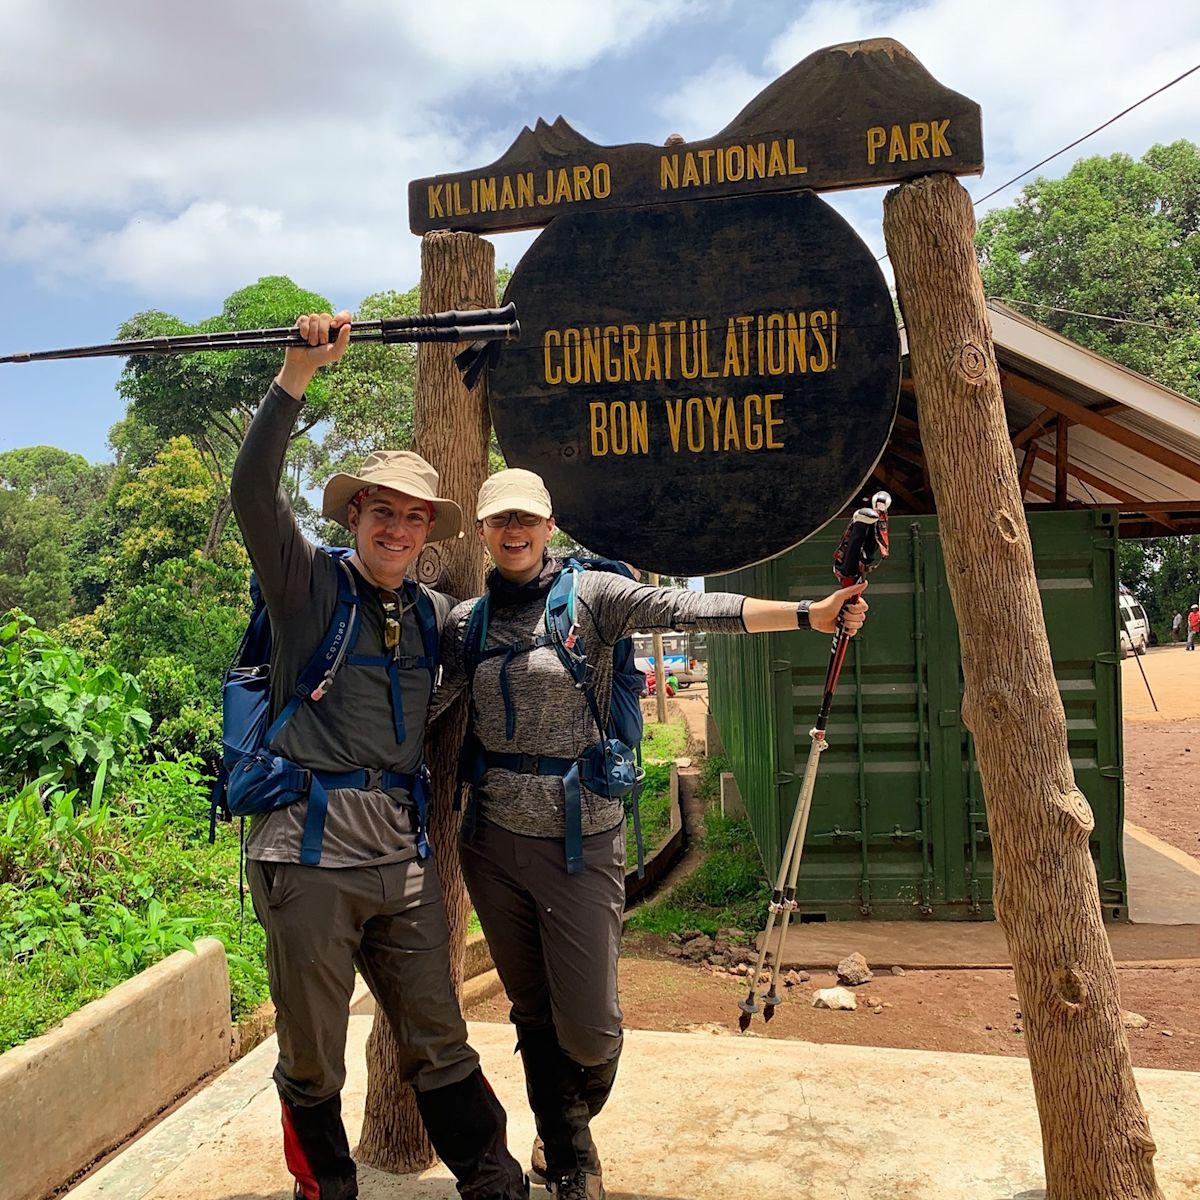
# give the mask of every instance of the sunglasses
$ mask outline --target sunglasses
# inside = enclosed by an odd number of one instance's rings
[[[385,618],[384,629],[384,647],[395,652],[398,649],[402,631],[402,622],[404,610],[395,594],[381,598]]]
[[[532,528],[546,519],[538,515],[514,510],[506,513],[493,514],[483,518],[484,524],[493,529],[502,529],[507,527],[514,517],[521,527]]]

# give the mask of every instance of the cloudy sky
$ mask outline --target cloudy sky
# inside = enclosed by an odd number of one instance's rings
[[[411,178],[482,166],[500,155],[524,125],[561,115],[596,143],[660,142],[672,131],[700,139],[716,133],[766,84],[819,47],[874,36],[892,36],[906,45],[942,83],[979,101],[983,111],[987,173],[964,183],[979,196],[1200,61],[1200,3],[1162,0],[1144,12],[1116,0],[750,0],[557,0],[546,2],[351,0],[209,0],[201,6],[132,0],[69,4],[62,0],[6,0],[0,52],[0,348],[5,352],[108,340],[128,315],[156,307],[192,321],[218,312],[226,295],[266,274],[282,274],[350,309],[372,292],[416,283],[419,241],[407,231],[406,184]],[[43,442],[106,459],[106,433],[123,409],[113,390],[120,360],[0,367],[0,450]],[[1200,136],[1199,72],[1050,166],[1045,173],[1062,174],[1077,155],[1126,151],[1137,156],[1154,142]],[[882,253],[880,188],[832,198],[877,253]],[[533,234],[498,235],[496,261],[514,266]],[[1015,187],[984,206],[1012,202]]]

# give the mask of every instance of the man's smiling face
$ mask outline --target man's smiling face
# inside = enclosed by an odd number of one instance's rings
[[[357,555],[369,579],[379,586],[394,589],[402,584],[407,570],[424,546],[431,526],[430,506],[428,501],[412,497],[386,487],[377,487],[360,500],[351,502],[348,512],[348,524],[355,537]]]

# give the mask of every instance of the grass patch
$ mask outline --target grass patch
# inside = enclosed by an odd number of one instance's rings
[[[747,820],[726,818],[712,804],[719,791],[720,773],[728,768],[727,761],[719,756],[704,761],[699,792],[709,805],[702,842],[704,858],[699,868],[661,899],[633,909],[628,918],[631,928],[662,935],[687,929],[701,929],[710,934],[725,926],[752,930],[764,926],[771,891]]]
[[[95,793],[90,803],[60,788],[30,786],[0,801],[0,1017],[0,1051],[42,1034],[70,1013],[180,948],[192,948],[199,937],[216,937],[226,945],[234,1020],[256,1009],[268,996],[263,935],[247,899],[245,919],[241,918],[238,883],[238,838],[236,826],[220,826],[215,846],[208,845],[205,815],[207,782],[190,762],[147,764],[109,799]]]
[[[645,762],[646,775],[638,794],[638,803],[642,829],[645,854],[647,858],[668,839],[670,831],[670,763]],[[636,840],[631,816],[626,825],[627,869],[631,869],[637,865]]]
[[[685,720],[680,719],[663,724],[647,722],[644,729],[642,744],[642,753],[644,762],[669,763],[686,754],[687,750],[688,731]]]

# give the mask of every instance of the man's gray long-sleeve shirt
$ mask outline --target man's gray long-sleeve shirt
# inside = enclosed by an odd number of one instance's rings
[[[584,691],[579,690],[552,647],[540,647],[511,659],[507,671],[515,722],[513,738],[507,738],[498,656],[479,661],[472,685],[476,734],[487,752],[575,758],[600,737]],[[746,633],[742,617],[743,596],[643,586],[615,573],[587,570],[577,578],[576,621],[593,675],[596,701],[602,718],[607,719],[613,683],[613,646],[636,631],[692,630],[719,633]],[[559,777],[518,774],[495,768],[486,772],[479,791],[479,814],[512,832],[529,836],[562,838],[565,834],[563,783]],[[545,595],[511,608],[491,602],[486,647],[525,646],[545,631]],[[468,684],[464,650],[465,630],[475,600],[455,606],[442,630],[443,678],[434,704],[438,712]],[[583,790],[583,834],[612,830],[623,818],[623,801]]]
[[[337,603],[339,565],[304,538],[280,481],[290,434],[302,403],[273,383],[252,423],[237,458],[231,484],[233,508],[272,621],[271,718],[280,713],[298,677],[324,639]],[[402,670],[400,676],[406,739],[397,744],[386,670],[343,663],[329,692],[319,702],[306,701],[275,740],[274,751],[308,768],[339,773],[366,768],[412,774],[421,764],[431,676],[425,669]],[[403,791],[341,789],[330,792],[321,865],[328,867],[378,865],[416,857],[415,817],[410,796]],[[246,852],[251,859],[298,863],[307,802],[253,818]],[[384,656],[384,613],[379,590],[355,573],[361,608],[355,654]],[[420,657],[425,652],[415,611],[403,617],[399,654]],[[440,623],[453,604],[452,598],[429,591]]]

